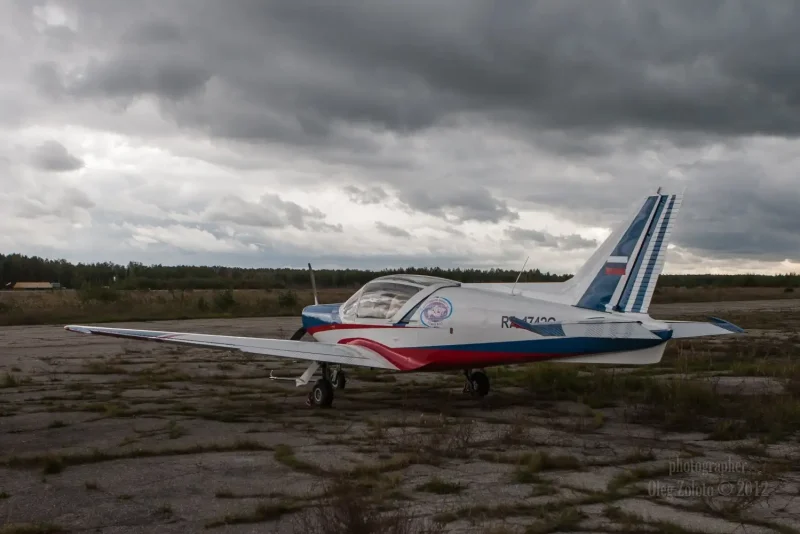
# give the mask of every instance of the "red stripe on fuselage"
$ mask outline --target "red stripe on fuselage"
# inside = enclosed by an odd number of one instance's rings
[[[324,332],[332,330],[354,329],[399,328],[417,328],[415,327],[389,325],[361,324],[346,323],[348,324],[336,323],[324,324],[307,328],[308,333],[312,334],[320,332]]]
[[[338,343],[359,346],[372,350],[387,360],[401,371],[431,371],[476,368],[533,362],[580,355],[579,354],[547,353],[495,352],[446,349],[440,349],[435,347],[413,348],[406,347],[400,348],[392,348],[372,340],[361,338],[343,338]]]

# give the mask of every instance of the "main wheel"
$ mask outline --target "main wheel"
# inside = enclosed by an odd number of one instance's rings
[[[320,379],[314,385],[311,394],[311,400],[314,405],[324,407],[330,407],[332,404],[334,396],[334,392],[332,384],[328,380]]]
[[[337,389],[344,389],[346,384],[346,376],[344,370],[337,370],[332,373],[331,384]]]
[[[489,379],[485,372],[481,371],[475,371],[470,374],[469,379],[473,395],[480,397],[484,397],[489,393],[490,385]]]

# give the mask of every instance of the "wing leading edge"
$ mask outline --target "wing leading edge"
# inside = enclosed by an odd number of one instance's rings
[[[113,328],[77,325],[66,325],[65,330],[77,333],[178,344],[208,348],[235,350],[247,353],[266,355],[278,357],[371,368],[398,370],[398,368],[376,352],[363,346],[262,338],[146,330]]]

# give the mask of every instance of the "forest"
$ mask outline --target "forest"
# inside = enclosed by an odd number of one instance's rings
[[[132,262],[124,266],[110,262],[73,264],[63,259],[56,260],[18,254],[0,254],[0,289],[17,282],[34,281],[58,282],[64,288],[81,289],[93,287],[108,287],[122,290],[133,289],[310,289],[310,278],[307,269],[271,268],[245,268],[221,266],[178,266],[148,265]],[[351,288],[360,286],[376,276],[397,273],[433,275],[465,282],[513,282],[519,273],[513,270],[493,269],[452,269],[407,267],[377,271],[349,269],[315,269],[315,280],[319,288]],[[793,288],[800,285],[800,275],[793,273],[772,276],[753,274],[731,275],[699,274],[662,275],[659,279],[659,287],[704,287],[715,288],[738,287],[774,287]],[[554,274],[533,268],[525,271],[520,278],[521,282],[553,282],[567,280],[571,275]]]

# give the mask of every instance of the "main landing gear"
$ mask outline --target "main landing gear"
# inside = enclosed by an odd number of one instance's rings
[[[465,368],[464,373],[466,380],[464,388],[464,393],[468,393],[477,397],[484,397],[489,393],[490,385],[489,377],[484,371],[480,370],[472,371]]]
[[[339,365],[330,365],[324,362],[323,363],[313,362],[299,378],[295,378],[277,377],[270,373],[270,379],[277,380],[294,380],[297,386],[306,385],[319,367],[322,371],[322,377],[314,383],[312,389],[307,398],[306,404],[310,406],[330,407],[333,401],[335,389],[344,389],[346,384],[346,375]]]

